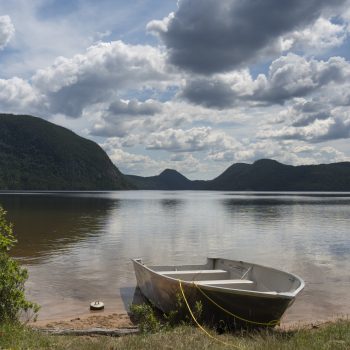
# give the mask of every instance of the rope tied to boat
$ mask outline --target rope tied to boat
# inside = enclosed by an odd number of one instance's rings
[[[251,324],[259,326],[269,326],[267,327],[275,326],[280,324],[280,320],[272,320],[268,322],[259,322],[246,319],[238,315],[237,315],[226,309],[220,305],[211,298],[200,288],[198,284],[193,281],[192,280],[192,285],[198,289],[202,295],[206,298],[217,307],[232,317],[233,317],[241,321]],[[189,305],[183,290],[182,284],[181,280],[178,280],[179,282],[181,292],[184,300],[189,311],[191,315],[191,316],[197,325],[206,333],[207,333],[204,329],[199,323],[196,319]]]
[[[187,299],[184,292],[182,285],[181,280],[178,280],[183,299],[184,299],[185,303],[192,318],[195,323],[198,327],[200,329],[210,338],[226,346],[229,346],[237,349],[242,350],[242,348],[236,345],[229,343],[226,342],[212,335],[199,323],[190,307]]]
[[[217,303],[211,298],[193,281],[192,282],[192,283],[202,294],[205,297],[217,307],[226,313],[235,318],[244,322],[256,325],[265,326],[269,326],[269,327],[278,325],[280,324],[280,320],[272,320],[268,322],[259,322],[246,319],[235,314],[226,309]]]

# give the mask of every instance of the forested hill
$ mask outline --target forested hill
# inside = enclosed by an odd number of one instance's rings
[[[308,165],[295,166],[282,164],[274,160],[266,159],[261,159],[252,164],[240,163],[233,164],[220,175],[213,180],[205,181],[192,181],[186,178],[181,174],[173,170],[168,170],[157,176],[147,177],[142,177],[128,176],[129,180],[139,189],[184,190],[214,190],[237,191],[350,191],[350,162],[343,162],[330,164]]]
[[[266,159],[258,160],[252,164],[240,163],[234,164],[213,180],[205,181],[192,181],[175,170],[167,169],[157,176],[145,177],[140,176],[124,175],[119,171],[99,145],[94,142],[81,137],[67,129],[36,117],[21,115],[0,114],[0,190],[108,190],[131,189],[168,190],[224,190],[247,191],[350,191],[350,162],[328,164],[293,166],[280,163],[274,160]]]
[[[264,191],[350,191],[350,162],[344,162],[328,164],[292,166],[283,164],[271,159],[261,159],[252,164],[238,163],[234,164],[216,178],[207,182],[206,189],[225,190],[241,190]]]
[[[101,147],[94,142],[81,137],[69,130],[39,118],[23,115],[0,114],[0,190],[112,190],[132,188],[132,186],[111,161]]]
[[[175,170],[167,169],[160,174],[155,176],[146,177],[131,175],[126,175],[130,182],[134,184],[136,188],[146,190],[191,190],[194,186],[193,182]]]

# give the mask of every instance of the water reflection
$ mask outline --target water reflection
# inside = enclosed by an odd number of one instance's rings
[[[53,196],[31,195],[22,196],[4,195],[0,196],[0,203],[8,213],[8,219],[15,224],[15,232],[18,242],[12,253],[16,257],[25,261],[30,264],[41,263],[42,259],[60,253],[80,241],[86,240],[89,237],[101,235],[107,219],[112,211],[115,212],[119,205],[119,200],[108,198],[94,198],[82,196],[72,196],[68,194],[67,196],[57,195]]]
[[[163,198],[165,199],[161,199],[160,204],[161,202],[162,207],[166,210],[172,210],[180,208],[184,203],[184,201],[177,198]]]
[[[287,319],[305,319],[305,309],[309,318],[324,318],[335,313],[350,313],[350,302],[345,302],[350,286],[349,275],[344,272],[350,270],[350,241],[348,226],[350,215],[350,194],[286,194],[214,192],[190,192],[131,191],[129,192],[18,194],[0,194],[0,203],[9,211],[9,219],[14,222],[19,242],[14,254],[26,264],[30,273],[28,296],[42,304],[41,318],[50,318],[76,315],[88,311],[89,302],[96,298],[105,301],[107,312],[123,309],[132,302],[135,288],[135,281],[130,257],[142,257],[147,263],[164,264],[202,263],[209,256],[218,256],[250,261],[280,268],[300,275],[306,280],[307,286],[304,293],[287,315]]]
[[[221,203],[230,215],[248,215],[252,215],[258,220],[262,220],[266,222],[266,220],[275,220],[284,215],[285,215],[286,207],[282,206],[278,199],[252,199],[248,200],[238,199],[225,199],[220,201]]]

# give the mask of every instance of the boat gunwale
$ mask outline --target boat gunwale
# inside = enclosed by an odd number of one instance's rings
[[[227,260],[231,262],[243,263],[268,269],[284,273],[291,276],[295,278],[300,282],[300,286],[292,292],[267,292],[238,289],[221,287],[212,285],[208,285],[204,284],[199,286],[195,282],[197,281],[189,281],[183,280],[160,274],[161,271],[157,271],[142,263],[140,258],[133,258],[132,261],[137,264],[143,268],[160,277],[172,281],[181,282],[181,284],[192,287],[194,285],[202,290],[206,290],[224,293],[245,295],[247,296],[268,298],[275,299],[288,299],[292,300],[303,290],[305,286],[305,282],[297,275],[278,269],[258,264],[254,264],[252,263],[239,260],[234,260],[223,258],[207,258],[210,259],[218,259]],[[177,265],[180,266],[187,266],[185,265]],[[159,267],[163,267],[160,264]]]

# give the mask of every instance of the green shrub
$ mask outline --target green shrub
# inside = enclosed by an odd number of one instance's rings
[[[189,313],[186,305],[183,301],[182,295],[179,292],[176,296],[176,309],[167,313],[163,313],[150,303],[136,304],[131,304],[130,309],[131,315],[138,324],[139,328],[142,333],[154,333],[163,330],[171,330],[171,329],[181,325],[189,325],[194,323]],[[200,322],[202,321],[202,317],[203,307],[201,301],[196,301],[192,311],[196,319]]]
[[[142,333],[154,333],[162,329],[162,325],[155,313],[155,309],[149,304],[144,303],[139,305],[138,304],[134,304],[130,306],[130,310],[132,315],[138,323],[139,328]]]
[[[8,252],[13,247],[16,242],[16,240],[13,234],[13,225],[7,222],[5,217],[6,213],[3,208],[0,207],[0,323],[12,321],[17,321],[21,312],[33,312],[34,316],[38,311],[40,306],[26,300],[24,292],[24,284],[28,277],[27,270],[21,267],[18,262],[9,256]]]
[[[176,293],[176,309],[171,311],[163,316],[166,322],[166,327],[171,328],[180,325],[185,325],[194,324],[193,320],[185,303],[183,297],[181,293]],[[202,322],[203,306],[201,301],[196,301],[191,309],[194,316],[198,322]]]

